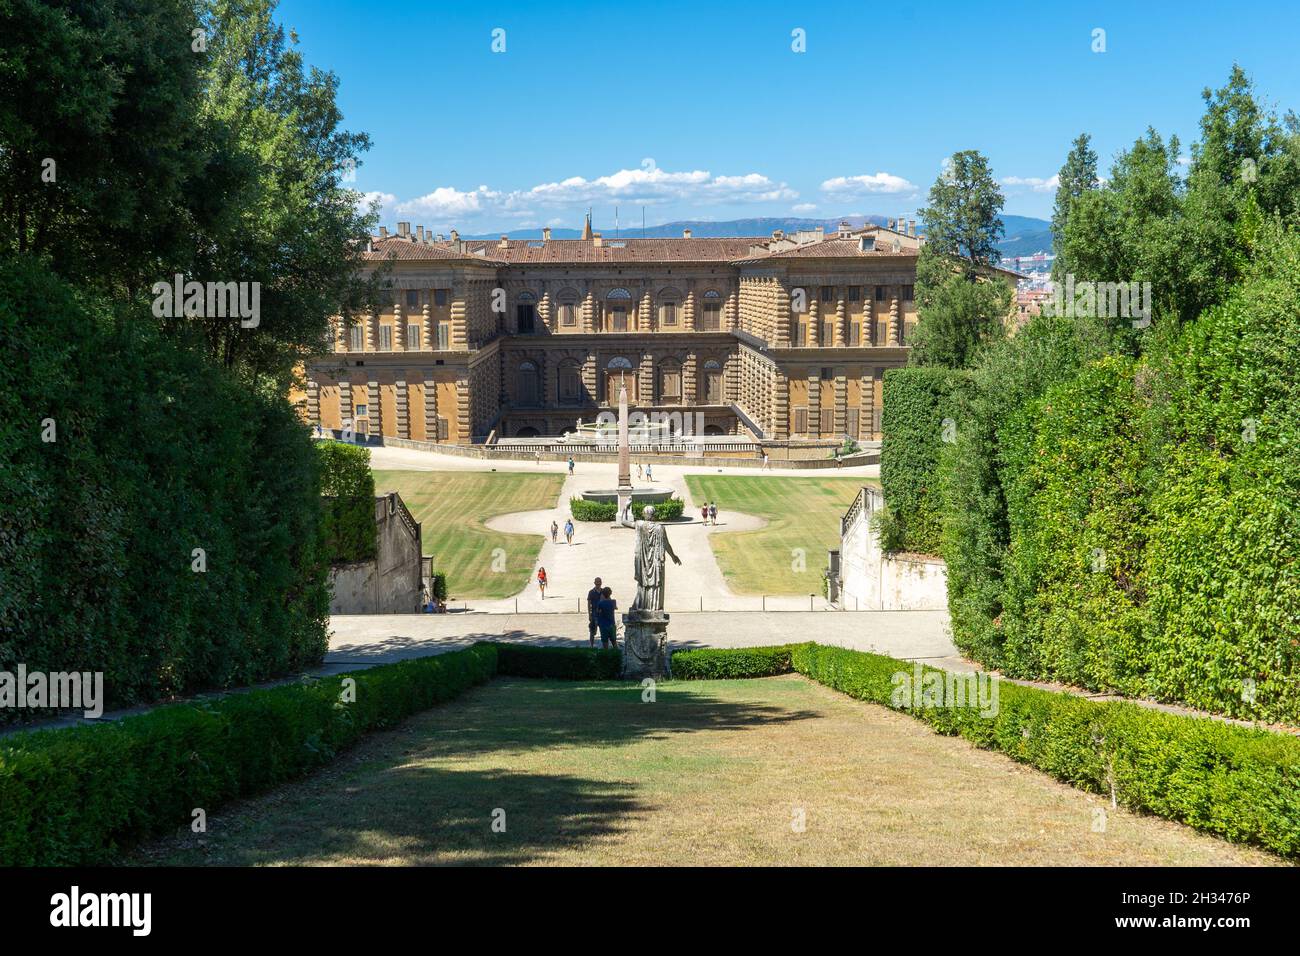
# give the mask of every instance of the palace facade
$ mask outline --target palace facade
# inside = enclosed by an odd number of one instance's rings
[[[367,245],[367,262],[391,262],[389,304],[353,324],[335,323],[334,351],[307,364],[306,415],[313,425],[400,438],[465,445],[491,439],[559,435],[617,405],[619,382],[625,382],[633,409],[679,414],[705,433],[739,435],[762,441],[879,437],[882,377],[887,369],[905,364],[916,319],[913,290],[920,239],[914,225],[892,220],[889,226],[740,238],[624,238],[611,240],[591,231],[589,219],[582,238],[526,240],[470,241],[453,232],[446,239],[399,222],[396,235],[384,229]]]

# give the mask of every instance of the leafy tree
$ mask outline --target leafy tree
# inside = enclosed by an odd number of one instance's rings
[[[1059,238],[1065,234],[1071,208],[1075,201],[1086,192],[1096,189],[1099,185],[1097,154],[1090,148],[1090,135],[1082,132],[1074,141],[1072,148],[1058,174],[1059,182],[1056,193],[1052,218],[1052,231],[1055,246],[1059,247]],[[1059,281],[1063,276],[1063,261],[1059,257],[1054,261],[1053,276]]]
[[[918,325],[912,341],[912,364],[965,368],[981,343],[1001,337],[1010,303],[1010,288],[990,271],[1001,260],[996,246],[1004,231],[1000,215],[1004,199],[985,157],[972,149],[953,154],[929,192],[928,206],[920,211],[926,230],[926,242],[918,257],[917,274]]]

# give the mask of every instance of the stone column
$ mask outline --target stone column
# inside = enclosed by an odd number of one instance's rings
[[[406,374],[404,370],[399,370],[395,379],[395,397],[396,427],[397,437],[404,439],[411,439],[411,434],[409,424],[409,414],[408,405],[409,395],[406,380]]]
[[[810,436],[821,437],[820,423],[821,401],[821,393],[820,368],[814,368],[809,371],[807,379],[808,403],[808,431]]]
[[[399,302],[394,308],[393,351],[403,351],[406,345],[405,325],[405,321],[403,313],[403,307]]]
[[[813,296],[810,291],[808,298],[808,304],[809,308],[807,324],[807,336],[806,345],[812,347],[818,347],[822,345],[821,338],[821,326],[820,303],[819,298]]]
[[[340,427],[347,427],[350,423],[355,429],[354,412],[351,390],[351,383],[349,379],[343,378],[338,383],[340,400]]]
[[[695,293],[693,288],[688,288],[683,305],[683,328],[688,331],[696,331],[696,326],[695,319],[696,315],[695,310]]]
[[[383,426],[381,396],[380,387],[376,378],[370,377],[367,387],[368,416],[371,427],[370,435],[383,435]]]
[[[847,423],[846,419],[847,399],[847,381],[844,371],[841,369],[836,371],[834,382],[834,400],[835,404],[834,419],[834,425],[836,436],[843,435],[846,431]]]
[[[848,322],[847,311],[847,305],[842,293],[837,299],[836,316],[835,335],[833,344],[838,347],[842,347],[846,345],[847,341],[847,326]]]
[[[783,369],[778,367],[773,373],[774,387],[773,392],[772,433],[778,439],[786,439],[790,438],[789,405],[789,385],[788,378]]]
[[[432,351],[436,345],[436,332],[430,304],[426,303],[423,307],[421,319],[422,339],[420,347],[421,351]]]
[[[596,331],[595,324],[595,307],[594,290],[588,288],[582,301],[581,310],[581,325],[583,333],[592,333]]]
[[[310,424],[319,426],[320,422],[319,385],[314,376],[309,373],[306,384],[307,419]]]
[[[553,320],[552,309],[552,301],[548,290],[543,290],[538,303],[538,318],[549,333],[554,333],[556,330]]]
[[[463,280],[454,282],[450,311],[450,321],[451,325],[449,346],[453,349],[467,349],[469,340],[468,318],[469,298],[474,292],[474,283],[468,283]]]
[[[457,406],[456,411],[460,443],[469,443],[472,439],[470,424],[470,400],[469,389],[467,380],[462,379],[457,381]]]
[[[425,428],[426,440],[433,442],[439,442],[437,396],[437,383],[434,378],[432,369],[425,368],[423,372],[424,392],[424,405],[423,412],[425,419]]]
[[[652,331],[656,329],[656,324],[653,308],[653,302],[648,279],[643,287],[637,318],[636,327],[638,331]]]
[[[790,291],[784,284],[773,279],[769,280],[774,287],[769,298],[774,297],[775,307],[775,325],[774,346],[779,347],[789,347],[792,340],[793,326],[797,320],[791,309],[791,300]]]
[[[366,315],[366,332],[364,345],[366,351],[377,351],[379,335],[378,329],[379,325],[379,318],[377,312],[368,312]]]
[[[899,301],[896,293],[891,291],[887,343],[890,347],[899,345],[900,332],[901,328],[900,324],[901,320],[899,312]]]

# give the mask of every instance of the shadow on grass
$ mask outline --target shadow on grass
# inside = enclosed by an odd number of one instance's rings
[[[543,860],[573,850],[588,851],[663,807],[661,798],[649,802],[641,791],[650,775],[671,788],[660,752],[635,751],[603,757],[610,749],[704,731],[744,729],[815,718],[817,712],[712,696],[695,685],[660,685],[655,703],[643,703],[638,684],[582,683],[500,678],[366,741],[335,764],[305,780],[213,815],[202,838],[185,831],[137,851],[125,862],[136,865],[374,864],[519,864]],[[538,765],[537,751],[560,751],[589,751],[580,757],[583,774],[519,769],[519,764]],[[494,819],[504,819],[504,832],[493,831]]]

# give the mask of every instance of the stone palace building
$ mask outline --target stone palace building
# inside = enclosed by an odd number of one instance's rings
[[[913,288],[920,239],[913,223],[824,230],[746,238],[632,238],[609,239],[591,231],[589,216],[582,238],[528,240],[465,240],[453,231],[447,239],[399,222],[396,235],[383,228],[368,244],[366,260],[391,263],[391,298],[381,310],[353,324],[336,323],[334,350],[306,364],[307,420],[330,430],[350,425],[359,434],[458,444],[561,434],[617,405],[619,382],[626,383],[631,407],[642,412],[676,412],[706,435],[737,435],[760,441],[879,437],[882,381],[885,370],[905,364],[916,319]]]

